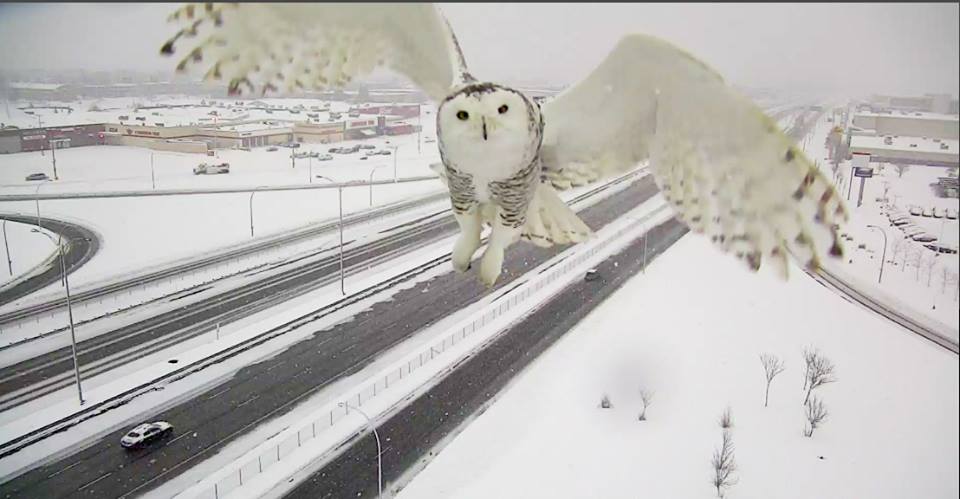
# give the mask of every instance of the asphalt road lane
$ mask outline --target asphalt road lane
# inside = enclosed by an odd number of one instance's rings
[[[59,220],[41,217],[41,227],[62,235],[64,240],[75,240],[67,249],[65,256],[68,275],[92,258],[98,250],[100,245],[99,236],[91,230],[79,225]],[[58,260],[46,270],[0,293],[0,305],[4,305],[61,280],[61,266]],[[37,217],[7,214],[0,214],[0,218],[27,224],[37,225]],[[44,236],[36,234],[31,237],[43,238]]]
[[[644,245],[641,237],[618,254],[612,256],[597,267],[599,278],[591,281],[580,280],[544,306],[532,313],[477,354],[466,361],[435,386],[385,421],[377,428],[381,439],[384,488],[408,469],[431,457],[435,445],[472,415],[484,409],[510,380],[642,268]],[[377,497],[377,447],[372,431],[356,441],[333,460],[299,484],[284,497],[288,498],[319,499]],[[647,250],[647,264],[687,232],[688,228],[674,218],[648,232]]]
[[[451,271],[395,294],[390,301],[377,304],[348,321],[319,332],[263,362],[245,367],[230,379],[185,402],[146,419],[170,421],[175,427],[174,439],[138,453],[127,453],[119,445],[119,439],[127,428],[114,432],[85,448],[52,463],[34,469],[0,486],[0,497],[116,497],[137,495],[153,488],[215,453],[237,436],[270,419],[286,413],[300,400],[313,394],[334,381],[359,371],[383,351],[408,338],[418,330],[473,302],[487,293],[473,271],[465,276]],[[581,211],[580,215],[592,228],[602,227],[658,192],[651,178],[647,176],[627,188]],[[542,249],[529,244],[517,244],[508,251],[497,290],[566,248]]]

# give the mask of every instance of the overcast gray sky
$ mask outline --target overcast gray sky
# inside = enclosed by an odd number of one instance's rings
[[[459,38],[472,73],[483,79],[559,83],[573,83],[594,68],[624,34],[636,31],[660,36],[684,48],[721,72],[729,81],[750,86],[907,94],[934,92],[958,94],[960,50],[960,12],[955,4],[453,4],[441,4]],[[176,4],[0,4],[0,68],[167,69],[173,64],[157,54],[160,43],[172,34],[164,19]]]

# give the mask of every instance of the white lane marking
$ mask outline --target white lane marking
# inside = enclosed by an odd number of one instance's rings
[[[80,487],[78,490],[82,490],[87,487],[92,485],[97,482],[111,475],[113,473],[112,472],[104,475]]]
[[[48,476],[47,478],[51,478],[72,468],[82,463],[82,461],[78,461]]]

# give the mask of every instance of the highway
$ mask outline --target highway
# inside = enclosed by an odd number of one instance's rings
[[[308,239],[334,233],[338,228],[339,221],[333,220],[291,231],[286,231],[276,236],[260,240],[205,257],[195,258],[157,270],[131,276],[106,285],[72,294],[71,298],[76,305],[87,300],[93,300],[141,286],[173,277],[187,272],[198,271],[238,258],[242,258],[270,248],[293,244]],[[417,207],[444,200],[449,196],[445,191],[426,196],[348,215],[343,218],[345,226],[357,225]],[[67,305],[64,297],[52,299],[5,313],[0,315],[0,325],[29,318],[35,315],[50,313]],[[59,266],[55,274],[47,275],[42,284],[36,285],[30,290],[9,298],[0,292],[0,306],[10,302],[59,279]],[[7,218],[35,225],[36,218],[0,214],[0,218]],[[68,272],[71,272],[81,264],[87,261],[89,257],[84,260],[68,260]],[[45,227],[55,230],[55,226],[49,226],[43,221]]]
[[[61,235],[64,242],[68,240],[74,241],[67,248],[65,255],[68,275],[77,268],[91,259],[98,252],[100,245],[99,236],[91,230],[79,225],[59,220],[48,218],[41,218],[40,222],[43,228]],[[61,280],[61,266],[58,258],[44,271],[0,292],[0,306],[26,296],[55,282]],[[36,225],[38,221],[37,217],[23,215],[5,214],[0,214],[0,218],[27,224]],[[32,234],[32,237],[44,238],[39,234]],[[2,316],[0,316],[0,324],[4,323]]]
[[[608,258],[597,267],[599,278],[593,281],[579,280],[563,292],[516,324],[449,374],[433,387],[378,424],[377,429],[381,437],[384,490],[398,491],[389,485],[410,469],[418,470],[441,450],[438,446],[445,437],[459,432],[474,415],[481,414],[495,399],[504,386],[602,302],[642,269],[642,253],[646,251],[648,264],[688,231],[685,225],[674,218],[651,229],[645,237],[637,239],[621,252]],[[285,497],[311,499],[377,497],[377,446],[372,432],[365,432],[328,463],[297,484]]]
[[[339,254],[328,248],[324,257],[312,261],[306,258],[286,261],[269,269],[245,272],[247,277],[263,275],[251,282],[193,301],[185,300],[182,306],[121,327],[78,343],[78,356],[83,379],[93,376],[211,330],[218,324],[228,324],[337,280],[339,269]],[[73,383],[73,364],[71,347],[65,347],[4,367],[0,372],[0,411],[43,396]],[[426,245],[451,234],[456,230],[455,222],[444,209],[416,220],[405,222],[385,231],[388,235],[364,245],[348,248],[344,253],[345,274],[353,274],[380,262]],[[607,188],[602,186],[579,197],[583,198]],[[183,297],[173,296],[165,301],[173,302]],[[627,182],[633,176],[620,179]]]
[[[165,445],[138,452],[126,452],[117,443],[125,429],[111,434],[63,458],[32,470],[0,485],[0,495],[7,497],[116,497],[137,495],[160,484],[214,453],[237,436],[270,419],[288,412],[298,401],[315,393],[331,383],[361,369],[386,350],[405,340],[423,328],[462,308],[488,293],[473,275],[461,275],[450,271],[435,278],[399,292],[388,302],[379,303],[348,321],[321,331],[262,362],[245,367],[228,380],[187,401],[146,419],[164,419],[176,426],[175,434]],[[591,228],[601,227],[655,194],[657,190],[651,178],[645,177],[623,190],[581,211],[581,215]],[[514,279],[566,248],[541,249],[529,244],[517,244],[509,250],[497,289],[510,284]]]

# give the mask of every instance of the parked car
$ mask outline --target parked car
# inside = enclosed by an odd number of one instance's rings
[[[592,268],[587,271],[584,277],[584,280],[588,282],[597,280],[599,277],[598,271],[596,268]]]
[[[957,219],[958,215],[957,211],[955,210],[947,209],[945,214],[945,218],[953,220]]]
[[[899,227],[899,226],[906,225],[912,223],[908,220],[904,219],[899,219],[901,220],[891,220],[891,225]]]
[[[922,211],[922,216],[925,217],[932,217],[932,210],[928,208]]]
[[[376,147],[375,145],[369,144],[361,144],[360,147],[362,149],[375,149]]]
[[[922,208],[918,206],[911,206],[909,210],[910,215],[916,216],[920,216],[922,213]]]
[[[323,154],[316,157],[320,161],[326,161],[333,160],[333,156],[329,154]]]
[[[121,439],[121,445],[125,448],[138,448],[149,444],[173,433],[173,427],[170,423],[163,421],[158,421],[151,423],[144,423],[137,426],[124,435]]]
[[[229,163],[224,162],[219,164],[213,164],[201,163],[192,170],[195,175],[208,174],[227,174],[230,170]]]
[[[377,154],[382,155],[391,155],[391,151],[387,150],[381,150],[377,152]]]
[[[49,180],[49,177],[44,173],[34,173],[27,175],[25,178],[26,181],[38,181]]]
[[[944,245],[941,243],[936,242],[932,243],[923,245],[925,247],[934,251],[934,252],[941,253],[953,254],[957,253],[957,248]]]
[[[910,225],[902,227],[904,233],[908,236],[913,236],[926,233],[924,229],[913,225]]]
[[[364,156],[360,158],[362,160],[366,160],[370,157],[368,156]]]
[[[942,210],[936,207],[935,206],[932,210],[932,214],[934,218],[943,218],[944,214]]]
[[[925,234],[920,234],[912,236],[912,240],[923,243],[928,243],[936,241],[938,237],[923,233]]]
[[[275,146],[271,146],[267,148],[266,151],[271,152],[277,151],[279,149]]]

